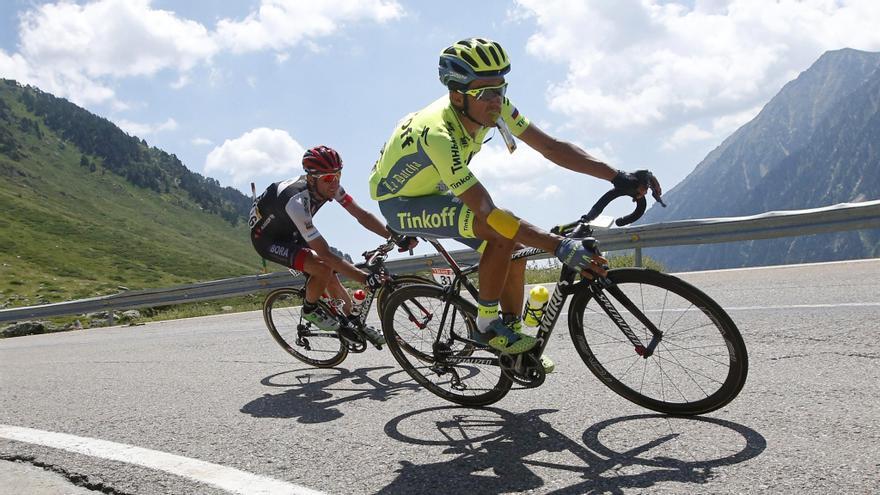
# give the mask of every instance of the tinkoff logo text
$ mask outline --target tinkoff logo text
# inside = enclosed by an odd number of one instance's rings
[[[400,228],[404,229],[436,228],[453,226],[457,207],[443,207],[441,213],[430,213],[424,210],[419,214],[413,214],[409,212],[397,212]]]

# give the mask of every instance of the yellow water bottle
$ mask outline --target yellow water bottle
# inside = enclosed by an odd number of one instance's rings
[[[528,299],[523,314],[523,321],[526,326],[533,327],[538,326],[543,315],[543,312],[549,298],[549,292],[543,285],[536,285],[530,290]]]

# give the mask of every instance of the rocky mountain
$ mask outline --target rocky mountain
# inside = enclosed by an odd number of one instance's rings
[[[840,203],[880,199],[880,54],[844,49],[825,53],[807,70],[785,86],[754,119],[737,130],[703,160],[690,175],[666,194],[668,208],[651,207],[641,223],[686,219],[750,215],[769,211],[812,208]],[[849,259],[880,256],[880,230],[868,230],[777,239],[710,245],[650,249],[645,252],[674,270],[721,268]]]

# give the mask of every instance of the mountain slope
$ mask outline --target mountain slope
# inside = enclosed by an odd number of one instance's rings
[[[151,288],[258,272],[260,260],[250,245],[244,214],[249,201],[244,195],[186,170],[178,159],[125,134],[112,124],[64,100],[3,80],[0,84],[0,292],[0,306],[18,306],[86,297],[117,291],[118,284],[133,288]]]
[[[667,194],[670,206],[666,211],[653,207],[642,222],[654,222],[690,218],[749,215],[776,210],[801,209],[880,198],[880,77],[880,54],[846,49],[824,54],[813,66],[783,88],[752,121],[740,128],[705,158],[689,176]],[[880,256],[880,232],[875,230],[703,246],[651,249],[650,254],[674,269],[692,269],[734,267]]]

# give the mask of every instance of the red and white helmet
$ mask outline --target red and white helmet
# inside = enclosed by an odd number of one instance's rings
[[[341,170],[343,166],[341,158],[335,150],[329,147],[321,145],[310,149],[306,151],[303,157],[302,162],[303,167],[306,172],[312,174],[320,174],[337,172]]]

